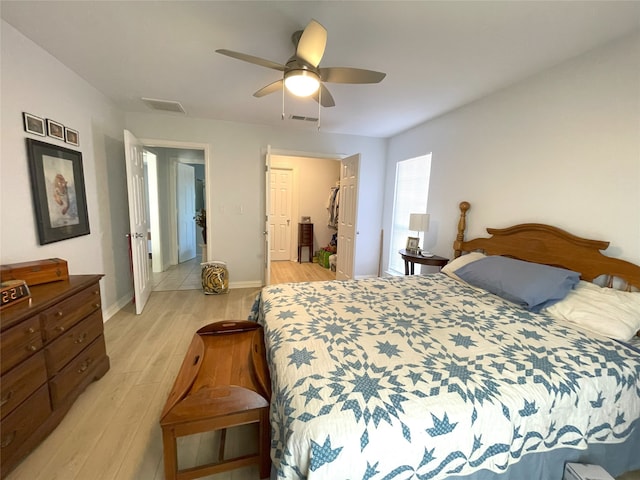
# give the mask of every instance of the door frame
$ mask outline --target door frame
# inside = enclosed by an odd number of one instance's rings
[[[204,152],[205,177],[205,185],[213,185],[213,174],[211,148],[209,143],[190,142],[145,138],[139,138],[144,147],[152,147],[167,148],[201,150]],[[204,201],[205,205],[205,209],[209,212],[207,220],[206,235],[208,240],[214,238],[210,235],[213,206],[213,201],[211,192],[211,188],[206,188]],[[207,248],[206,252],[207,256],[206,261],[209,261],[212,256],[213,248]],[[177,253],[172,247],[171,251],[174,252],[177,261]],[[172,239],[175,234],[177,237],[177,232],[172,232]],[[173,195],[175,199],[175,187],[173,187]],[[177,228],[177,225],[170,228]]]
[[[288,157],[304,157],[309,158],[332,159],[342,162],[342,160],[355,154],[361,154],[358,152],[353,154],[312,152],[306,151],[299,151],[283,149],[278,149],[268,146],[261,149],[261,155],[262,161],[268,155],[271,157],[275,156]],[[270,277],[270,261],[266,256],[265,267],[265,271],[263,281],[263,285],[268,285]],[[270,176],[267,175],[264,187],[265,189],[265,195],[268,194],[270,185]],[[268,218],[269,213],[268,209],[268,205],[265,201],[263,212],[264,218]],[[294,209],[292,209],[292,214],[298,212],[297,201]],[[268,227],[264,233],[267,237],[269,234]],[[294,193],[297,193],[297,183],[294,187]],[[266,245],[270,244],[267,238]],[[265,256],[269,253],[265,251]]]

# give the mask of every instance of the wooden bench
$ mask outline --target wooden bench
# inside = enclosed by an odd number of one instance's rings
[[[223,321],[210,324],[197,331],[191,343],[163,410],[160,422],[163,438],[165,476],[167,480],[185,480],[215,474],[253,464],[259,464],[260,478],[269,478],[271,468],[270,451],[269,402],[271,393],[268,367],[266,362],[262,327],[254,322],[244,321]],[[177,452],[177,437],[200,433],[222,429],[220,447],[217,462],[185,469],[178,471]],[[225,429],[251,423],[259,423],[259,452],[229,459],[224,458]]]

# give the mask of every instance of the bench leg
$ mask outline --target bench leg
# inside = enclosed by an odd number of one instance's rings
[[[177,449],[176,438],[173,429],[169,428],[163,428],[162,435],[163,433],[163,449],[165,476],[165,480],[175,480],[177,476]]]
[[[260,463],[259,467],[260,471],[260,479],[270,478],[271,467],[270,450],[271,450],[270,435],[269,408],[263,408],[260,413],[259,432],[259,447]]]
[[[225,450],[226,436],[227,430],[228,429],[224,428],[220,430],[219,450],[218,455],[218,462],[222,462],[225,458]]]

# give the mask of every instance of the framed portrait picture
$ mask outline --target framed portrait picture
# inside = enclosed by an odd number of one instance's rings
[[[75,146],[79,146],[79,139],[78,132],[75,130],[74,130],[67,127],[64,128],[65,134],[65,142]]]
[[[407,240],[406,246],[406,250],[409,252],[417,253],[419,249],[419,237],[408,237]]]
[[[26,132],[33,134],[42,136],[46,136],[45,123],[44,119],[28,113],[23,111],[24,128]]]
[[[83,173],[82,154],[76,151],[43,142],[38,140],[27,138],[27,147],[34,209],[40,244],[43,245],[83,235],[90,234]]]
[[[59,123],[49,119],[47,119],[47,132],[48,136],[64,141],[65,139],[64,130],[64,126]]]

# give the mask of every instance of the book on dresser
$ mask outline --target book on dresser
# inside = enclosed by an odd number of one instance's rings
[[[102,377],[110,368],[105,346],[99,281],[103,275],[70,275],[68,279],[29,287],[30,299],[4,308],[0,317],[0,346],[2,353],[0,360],[1,387],[0,404],[1,415],[0,434],[1,457],[0,475],[3,479],[25,457],[58,425],[78,397],[91,382]]]

